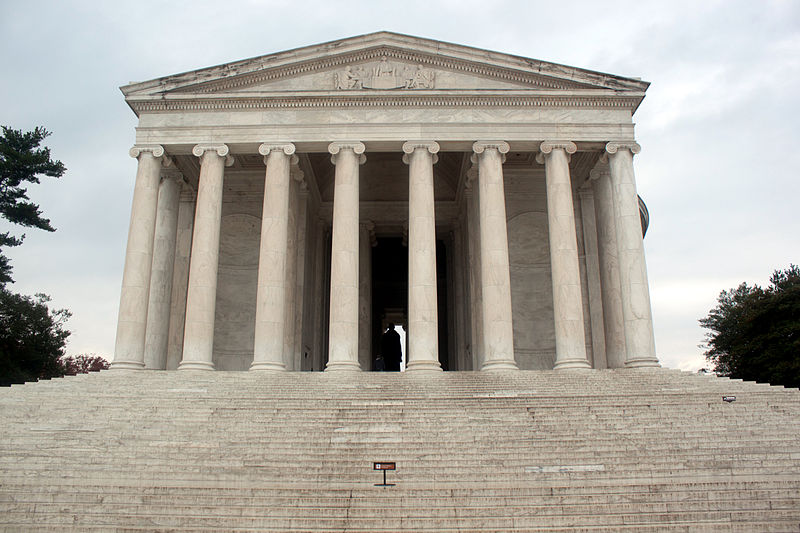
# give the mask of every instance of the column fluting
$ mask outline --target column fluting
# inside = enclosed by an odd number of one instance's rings
[[[625,366],[630,368],[659,366],[656,354],[651,312],[649,289],[647,276],[638,199],[633,166],[633,155],[641,150],[637,142],[624,143],[611,142],[606,145],[608,155],[613,194],[620,278],[620,285],[625,332],[626,352]]]
[[[181,361],[183,348],[183,344],[190,261],[195,208],[195,190],[185,181],[182,185],[179,204],[174,265],[173,270],[171,305],[169,332],[169,342],[166,367],[167,370],[176,370]]]
[[[259,153],[263,156],[266,167],[261,229],[257,290],[257,299],[255,323],[254,358],[250,370],[263,370],[282,371],[287,369],[284,360],[284,341],[286,313],[286,271],[288,232],[288,219],[290,184],[290,166],[297,158],[294,145],[290,143],[274,144],[263,143],[259,148]]]
[[[438,355],[438,326],[436,260],[436,241],[433,168],[438,159],[439,144],[432,141],[414,141],[403,144],[403,161],[409,165],[409,219],[408,242],[408,324],[407,371],[441,371]]]
[[[177,169],[167,168],[162,171],[162,177],[159,189],[154,241],[145,348],[145,368],[162,370],[166,369],[170,322],[171,300],[180,192],[183,176]]]
[[[507,222],[506,216],[503,172],[502,168],[509,145],[502,141],[479,141],[473,144],[473,152],[478,164],[478,196],[480,227],[480,249],[482,305],[483,359],[481,370],[502,370],[518,368],[514,356],[512,309],[510,281]]]
[[[361,371],[358,360],[358,318],[359,228],[359,165],[366,161],[364,144],[359,142],[332,142],[328,148],[335,169],[330,289],[329,350],[326,371]]]
[[[545,141],[540,146],[540,152],[537,156],[537,161],[545,165],[547,203],[555,331],[556,351],[555,369],[591,368],[586,353],[580,276],[572,190],[569,167],[569,155],[576,152],[577,148],[575,144],[569,141]]]
[[[589,185],[585,184],[578,191],[580,202],[580,218],[576,218],[576,223],[583,230],[578,234],[582,235],[584,250],[586,280],[585,295],[588,301],[588,315],[591,332],[591,355],[586,351],[592,368],[599,369],[608,368],[606,355],[602,297],[602,286],[599,267],[597,219],[595,208],[594,192]]]
[[[198,145],[193,148],[193,154],[201,159],[201,167],[198,188],[189,275],[182,361],[179,366],[178,370],[213,370],[213,347],[220,232],[223,189],[224,167],[232,162],[228,146],[223,144]]]
[[[151,272],[154,234],[156,219],[160,173],[164,148],[159,145],[137,145],[130,149],[130,155],[138,160],[122,283],[114,358],[111,367],[115,369],[141,369],[145,367],[144,358],[149,291]]]
[[[599,265],[603,306],[606,355],[608,368],[621,368],[625,366],[626,352],[624,324],[620,285],[620,279],[614,209],[614,198],[608,164],[600,162],[590,173],[595,197],[595,206],[597,222]]]
[[[359,365],[364,370],[370,370],[372,366],[372,303],[371,291],[372,287],[372,248],[375,237],[374,232],[374,223],[369,220],[360,222],[359,247],[359,341],[358,345],[359,355]]]

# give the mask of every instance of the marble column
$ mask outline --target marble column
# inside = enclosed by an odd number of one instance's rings
[[[308,304],[308,295],[309,291],[306,285],[306,278],[309,267],[308,262],[308,228],[307,228],[309,192],[303,171],[295,164],[291,173],[293,180],[298,184],[296,221],[297,225],[296,258],[295,302],[294,337],[293,346],[298,358],[296,369],[301,370],[310,370],[309,347],[305,344],[304,329],[311,323],[310,316],[306,319]]]
[[[465,197],[467,216],[466,215],[467,229],[466,235],[467,253],[466,267],[468,275],[470,344],[471,360],[471,370],[477,370],[481,368],[484,360],[483,355],[483,335],[481,273],[480,238],[480,227],[477,184],[477,168],[474,166],[468,170],[464,193]]]
[[[403,161],[409,165],[409,225],[408,248],[408,342],[407,349],[408,359],[406,370],[410,372],[419,371],[441,371],[438,355],[438,321],[436,265],[436,236],[434,198],[433,166],[438,160],[439,145],[432,141],[414,141],[403,144]]]
[[[588,298],[592,346],[592,367],[596,369],[603,369],[608,368],[606,355],[601,283],[599,267],[598,238],[594,197],[591,187],[584,184],[579,191],[582,234],[585,254],[586,282],[586,290]]]
[[[329,349],[326,371],[359,371],[358,354],[359,314],[358,310],[359,236],[359,165],[366,161],[364,144],[359,142],[332,142],[328,148],[335,170],[330,289]]]
[[[137,145],[130,149],[130,155],[138,160],[138,164],[130,222],[123,275],[114,359],[110,368],[119,369],[141,369],[145,367],[144,356],[149,292],[160,173],[164,148],[159,145]]]
[[[575,144],[569,141],[545,141],[540,146],[540,152],[537,156],[537,161],[545,165],[548,220],[556,345],[556,361],[553,369],[591,368],[586,353],[580,274],[572,190],[569,167],[569,156],[577,150]]]
[[[295,314],[296,306],[297,254],[297,218],[298,196],[298,182],[291,178],[289,188],[289,202],[287,228],[285,284],[285,301],[283,357],[287,370],[294,371],[299,361],[294,342],[294,336],[297,323]]]
[[[326,300],[331,294],[325,290],[327,285],[327,277],[330,273],[330,269],[326,268],[328,256],[328,225],[323,219],[317,218],[313,227],[314,239],[313,265],[314,283],[312,296],[315,303],[313,313],[313,335],[312,370],[319,371],[324,369],[326,362],[325,357],[328,353],[325,349],[327,327],[328,325],[327,314],[329,307]]]
[[[594,194],[597,225],[599,266],[601,281],[603,308],[603,320],[605,336],[606,356],[608,368],[621,368],[625,366],[626,352],[624,324],[620,286],[620,276],[618,258],[613,193],[608,163],[599,162],[590,173]]]
[[[656,355],[651,313],[651,308],[638,201],[633,166],[633,155],[640,152],[640,146],[634,142],[625,143],[611,142],[606,145],[608,156],[614,201],[615,224],[617,240],[621,292],[626,344],[626,355],[625,366],[629,368],[660,366]]]
[[[514,356],[512,310],[507,225],[502,164],[510,146],[504,141],[478,141],[473,144],[473,152],[478,165],[478,196],[480,227],[480,243],[482,306],[483,350],[483,362],[480,370],[518,369]]]
[[[266,168],[260,243],[254,346],[254,358],[250,370],[265,370],[282,371],[286,369],[284,358],[284,332],[285,326],[286,274],[288,219],[290,184],[290,167],[296,148],[292,143],[273,144],[263,143],[259,148],[259,152],[264,158]]]
[[[169,332],[169,343],[166,366],[166,370],[176,370],[182,358],[184,329],[185,321],[190,261],[195,205],[195,192],[188,183],[183,182],[178,211],[175,257],[173,269],[173,275]]]
[[[463,211],[454,222],[451,238],[453,244],[452,253],[448,255],[452,265],[453,279],[453,291],[455,334],[456,370],[462,371],[471,369],[470,362],[467,358],[468,354],[466,337],[465,312],[465,300],[466,287],[465,278],[466,268],[465,261],[466,255],[464,247],[463,216]]]
[[[176,168],[163,169],[159,189],[149,296],[145,350],[145,368],[162,370],[166,369],[170,319],[172,287],[180,191],[183,176]]]
[[[372,267],[371,258],[374,239],[374,223],[368,220],[360,223],[359,246],[359,338],[358,347],[359,355],[358,359],[360,367],[364,370],[372,370],[372,299],[371,295],[372,281]]]
[[[223,144],[211,144],[209,145],[196,145],[192,151],[201,161],[192,244],[182,360],[177,370],[214,370],[213,357],[214,328],[223,188],[224,167],[233,163],[228,146]]]

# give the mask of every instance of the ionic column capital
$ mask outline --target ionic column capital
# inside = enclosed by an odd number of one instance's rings
[[[259,146],[258,151],[264,158],[265,165],[269,156],[272,152],[282,152],[287,156],[291,156],[290,162],[293,166],[299,163],[299,159],[295,154],[296,148],[293,143],[263,143]]]
[[[487,150],[497,150],[501,156],[501,159],[504,164],[506,159],[505,154],[509,152],[510,148],[509,144],[504,141],[476,141],[472,147],[474,153],[470,160],[475,164],[477,163],[477,159],[474,154],[481,155]]]
[[[265,156],[269,155],[273,151],[283,151],[287,156],[295,153],[296,149],[295,144],[286,142],[288,143],[263,143],[259,146],[258,150],[259,154]]]
[[[225,166],[229,167],[233,164],[234,160],[230,153],[229,147],[225,144],[221,143],[215,144],[198,144],[193,147],[192,152],[196,157],[202,158],[206,152],[213,151],[220,157],[225,158]]]
[[[569,161],[571,155],[577,151],[577,147],[575,143],[571,141],[557,140],[552,141],[545,141],[540,144],[539,152],[536,156],[536,161],[540,164],[544,164],[545,159],[545,155],[552,153],[553,150],[560,149],[564,150]]]
[[[472,149],[474,153],[478,154],[482,154],[485,150],[490,149],[495,149],[501,154],[505,154],[509,152],[510,148],[509,144],[504,141],[476,141],[473,145]]]
[[[358,157],[359,164],[364,164],[366,161],[366,157],[364,154],[365,150],[365,146],[362,142],[356,141],[337,141],[329,144],[328,148],[328,152],[332,155],[331,160],[333,164],[336,164],[336,157],[341,150],[352,150]]]
[[[438,156],[436,155],[439,151],[440,147],[438,143],[434,141],[409,141],[404,143],[402,148],[404,155],[402,159],[405,164],[409,164],[411,160],[407,157],[418,149],[423,149],[428,151],[433,156],[432,159],[434,165],[438,160]]]
[[[621,149],[628,149],[633,155],[640,153],[641,149],[640,145],[634,141],[628,141],[620,142],[614,141],[606,144],[605,148],[605,152],[609,154],[613,154],[617,153]]]
[[[142,153],[151,153],[155,158],[159,158],[164,156],[165,152],[163,146],[155,144],[156,145],[134,145],[129,151],[130,156],[134,158],[138,158]]]

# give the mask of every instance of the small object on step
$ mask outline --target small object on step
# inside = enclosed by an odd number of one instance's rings
[[[375,462],[373,465],[373,470],[383,471],[383,483],[375,484],[375,486],[395,486],[395,484],[387,484],[386,479],[386,472],[389,470],[396,470],[396,462]]]

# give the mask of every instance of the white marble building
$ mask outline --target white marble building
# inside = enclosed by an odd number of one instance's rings
[[[390,320],[407,327],[408,371],[598,368],[657,366],[642,237],[646,212],[636,193],[632,158],[638,151],[632,118],[648,87],[648,82],[384,31],[123,86],[124,97],[139,119],[132,156],[138,159],[113,369],[286,370],[372,370],[381,332]]]

